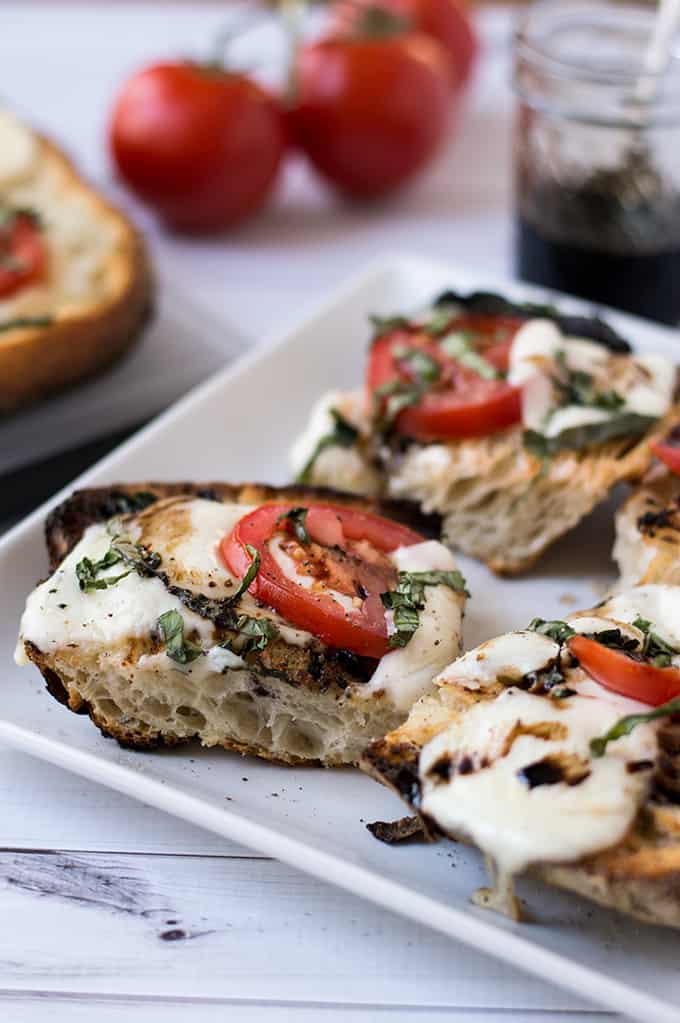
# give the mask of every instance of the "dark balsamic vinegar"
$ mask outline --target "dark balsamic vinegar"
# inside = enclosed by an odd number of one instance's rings
[[[680,246],[653,251],[619,253],[577,244],[571,241],[558,241],[547,237],[525,217],[519,215],[516,222],[515,243],[516,249],[515,258],[518,275],[526,281],[566,292],[674,326],[680,322]]]

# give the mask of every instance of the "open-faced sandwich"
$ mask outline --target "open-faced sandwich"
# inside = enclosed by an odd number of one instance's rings
[[[650,446],[662,464],[654,467],[645,478],[640,487],[625,503],[616,515],[616,539],[613,553],[621,574],[620,586],[624,588],[639,583],[656,582],[680,585],[680,427]]]
[[[139,749],[194,740],[289,763],[318,762],[329,765],[355,762],[369,741],[402,723],[414,702],[431,687],[433,677],[459,653],[465,585],[448,548],[424,535],[433,527],[415,508],[300,487],[278,489],[256,485],[148,484],[79,492],[51,513],[46,529],[52,574],[28,597],[17,652],[19,663],[34,662],[43,673],[50,693],[74,711],[88,714],[103,733]]]
[[[627,342],[601,320],[561,315],[551,307],[514,304],[496,295],[477,293],[466,296],[447,291],[421,316],[375,319],[364,391],[324,395],[313,413],[307,430],[293,448],[293,465],[301,481],[338,486],[354,492],[415,500],[424,510],[442,515],[445,539],[451,546],[482,560],[500,574],[526,570],[554,540],[578,523],[621,480],[640,478],[651,462],[649,439],[663,434],[680,414],[676,399],[676,370],[671,360],[658,354],[633,355]]]
[[[149,312],[152,298],[151,273],[142,240],[129,221],[80,178],[73,166],[53,143],[35,133],[8,111],[0,108],[0,413],[47,395],[91,374],[109,364],[135,341]]]
[[[570,616],[566,621],[533,620],[526,630],[497,637],[464,654],[438,676],[436,692],[427,694],[415,705],[405,724],[370,747],[361,762],[365,771],[394,789],[421,818],[426,832],[471,842],[486,854],[494,886],[478,894],[478,902],[518,916],[512,878],[525,872],[650,922],[680,927],[680,805],[680,712],[680,587],[652,584],[623,591],[592,610]]]

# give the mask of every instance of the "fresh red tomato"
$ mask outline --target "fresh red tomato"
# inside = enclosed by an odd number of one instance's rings
[[[470,78],[478,53],[478,42],[470,16],[468,5],[464,0],[339,0],[335,5],[335,23],[341,31],[351,32],[362,17],[366,18],[366,12],[377,12],[372,15],[379,17],[382,11],[402,17],[410,28],[425,33],[440,42],[449,56],[451,77],[455,88],[463,87]]]
[[[47,251],[44,238],[37,220],[31,213],[22,211],[11,211],[0,218],[0,298],[8,297],[27,285],[38,281],[44,277],[47,265]]]
[[[450,97],[447,56],[440,44],[423,34],[409,33],[375,37],[328,38],[302,48],[296,67],[296,101],[289,115],[295,140],[319,173],[342,193],[356,198],[369,199],[385,195],[407,182],[431,159],[443,139],[449,121]]]
[[[680,426],[673,429],[666,437],[661,440],[652,441],[650,445],[652,451],[674,474],[680,476]]]
[[[568,643],[570,650],[578,660],[582,668],[596,681],[604,687],[623,696],[654,706],[658,706],[680,695],[680,670],[671,667],[661,668],[633,659],[622,652],[608,647],[584,636],[573,636]]]
[[[186,63],[158,63],[133,76],[124,86],[115,104],[110,127],[110,143],[114,160],[123,179],[145,201],[152,205],[167,223],[178,230],[202,232],[225,229],[248,217],[262,206],[273,188],[285,148],[284,118],[276,101],[254,81],[214,66]]]
[[[380,594],[395,587],[399,577],[387,554],[397,548],[422,542],[423,537],[408,528],[372,514],[333,505],[310,504],[304,523],[311,542],[301,542],[295,535],[288,520],[282,519],[291,509],[291,505],[273,504],[261,506],[241,519],[221,544],[221,555],[229,571],[243,579],[253,559],[246,545],[250,545],[260,556],[259,572],[249,589],[253,596],[272,607],[294,625],[312,633],[330,646],[348,650],[359,655],[380,658],[389,650],[386,620]],[[296,575],[286,574],[273,551],[273,546],[296,566]],[[343,596],[340,602],[332,596],[329,589]]]
[[[416,378],[409,359],[403,357],[403,351],[414,350],[423,353],[437,364],[439,374],[418,401],[402,410],[396,418],[394,426],[398,433],[424,441],[459,439],[482,436],[513,426],[521,421],[521,391],[502,380],[485,378],[446,353],[437,340],[417,329],[392,331],[378,338],[372,347],[367,374],[367,386],[369,401],[382,388],[394,381],[414,382]],[[453,319],[445,333],[455,329],[474,339],[474,350],[495,369],[502,372],[507,370],[512,340],[522,321],[514,318],[466,316]]]

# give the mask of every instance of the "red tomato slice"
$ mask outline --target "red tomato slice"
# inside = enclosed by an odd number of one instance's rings
[[[402,359],[395,358],[395,350],[404,347],[422,351],[436,362],[440,370],[440,377],[417,403],[404,409],[396,418],[395,427],[398,432],[423,441],[484,436],[512,426],[521,421],[521,390],[502,381],[484,378],[446,353],[435,339],[420,330],[399,329],[379,337],[373,345],[367,372],[367,387],[370,397],[381,387],[394,380],[409,381],[415,379]],[[512,340],[523,321],[514,318],[467,315],[454,318],[444,333],[454,330],[472,334],[475,351],[500,372],[507,371]]]
[[[278,521],[291,509],[292,505],[273,504],[262,506],[242,518],[220,545],[221,555],[230,573],[242,579],[252,562],[247,543],[260,554],[260,569],[249,590],[253,596],[272,607],[294,625],[312,633],[328,645],[377,659],[389,651],[386,620],[380,594],[395,587],[398,573],[386,555],[397,548],[423,542],[422,536],[406,527],[372,514],[340,506],[315,504],[308,507],[305,525],[312,542],[302,544],[294,536],[287,522]],[[297,579],[286,574],[272,552],[272,540],[297,564]],[[348,607],[330,595],[329,589],[342,594]]]
[[[569,648],[584,670],[596,681],[604,687],[621,695],[652,706],[659,706],[680,694],[680,670],[673,668],[659,668],[644,662],[637,661],[622,652],[605,646],[592,639],[581,636],[574,636],[568,641]]]
[[[674,474],[680,476],[680,427],[675,427],[667,436],[661,440],[651,441],[650,446],[652,451],[670,470]]]
[[[6,222],[0,224],[0,298],[8,297],[24,286],[43,277],[45,272],[47,261],[47,253],[45,243],[39,227],[33,217],[28,213],[19,212],[10,216]]]

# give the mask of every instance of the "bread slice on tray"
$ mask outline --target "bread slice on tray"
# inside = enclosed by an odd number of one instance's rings
[[[524,873],[649,922],[680,928],[680,719],[666,710],[647,716],[654,708],[618,694],[592,677],[603,650],[610,662],[624,656],[632,664],[647,663],[664,643],[668,666],[680,665],[680,587],[648,585],[619,593],[595,609],[570,616],[566,622],[533,621],[528,629],[493,639],[464,654],[438,677],[435,690],[418,701],[404,725],[370,745],[359,766],[395,791],[420,818],[429,837],[445,836],[474,844],[486,854],[493,886],[476,894],[475,902],[517,917],[520,909],[513,893],[513,877]]]
[[[330,483],[355,492],[416,501],[424,510],[442,515],[444,539],[450,546],[483,561],[499,575],[526,571],[554,541],[581,521],[620,481],[638,481],[651,463],[649,443],[678,420],[676,371],[672,361],[660,355],[632,355],[628,343],[600,320],[561,315],[552,308],[512,304],[499,296],[477,293],[463,297],[448,291],[424,312],[412,318],[392,317],[378,322],[369,360],[366,390],[321,396],[292,452],[292,465],[299,479],[322,485]],[[445,405],[454,392],[458,406]]]
[[[56,145],[30,129],[7,110],[0,108],[0,254],[3,258],[0,273],[0,412],[7,412],[59,390],[106,367],[134,343],[150,313],[154,287],[143,239],[126,217],[81,179],[75,168]]]
[[[77,713],[87,713],[103,733],[136,750],[194,740],[287,763],[354,763],[369,741],[402,723],[414,701],[429,689],[433,678],[459,651],[465,588],[450,551],[434,539],[438,524],[407,504],[373,502],[311,487],[274,488],[253,484],[161,484],[151,483],[78,492],[49,515],[46,530],[51,575],[28,597],[17,652],[19,662],[33,661],[42,672],[51,695]],[[266,520],[271,524],[243,563],[257,574],[228,569],[220,542],[242,523]],[[321,604],[323,620],[300,618],[300,590],[304,590],[304,616],[315,600],[334,600],[330,611]],[[320,508],[328,535],[316,540]],[[373,546],[388,529],[387,554]],[[357,621],[369,636],[356,639]],[[326,633],[331,615],[339,632]],[[383,588],[395,598],[382,601],[378,591]],[[291,578],[296,588],[290,603]]]

